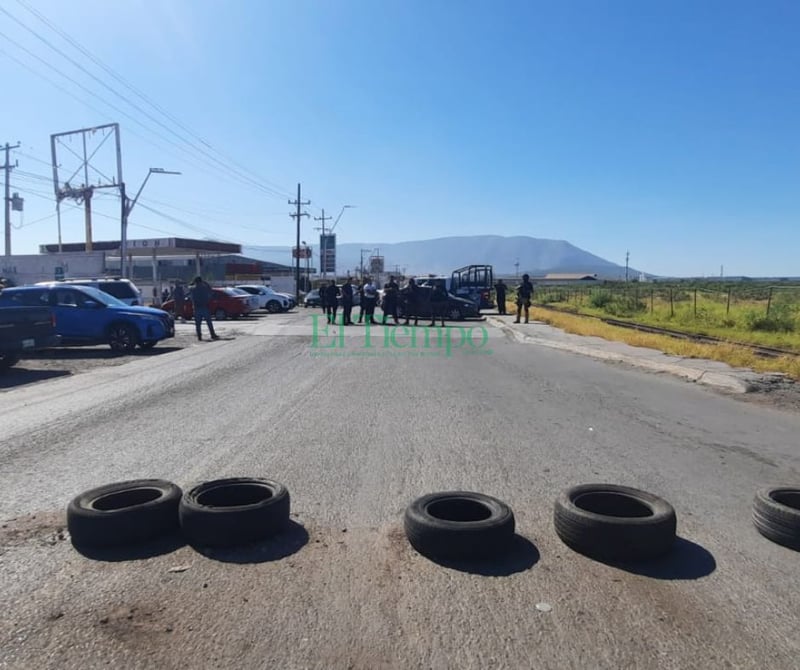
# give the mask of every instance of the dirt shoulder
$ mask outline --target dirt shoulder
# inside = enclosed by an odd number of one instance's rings
[[[137,349],[133,354],[116,354],[106,345],[55,348],[27,354],[14,366],[0,375],[0,392],[22,386],[61,377],[84,373],[94,369],[122,365],[138,358],[160,357],[198,343],[193,332],[177,332],[175,337],[160,343],[148,350]]]

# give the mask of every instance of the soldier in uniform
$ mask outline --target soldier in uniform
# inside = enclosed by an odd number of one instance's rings
[[[530,281],[528,274],[524,274],[522,283],[517,288],[517,297],[516,301],[517,307],[517,315],[514,323],[520,323],[520,319],[523,307],[524,307],[525,317],[525,323],[529,323],[529,310],[534,289],[533,285]]]
[[[387,324],[387,318],[390,314],[393,318],[394,324],[398,324],[398,316],[397,311],[399,292],[399,286],[395,281],[393,276],[390,276],[389,281],[384,286],[384,292],[382,308],[383,314],[382,324]]]
[[[507,287],[502,278],[500,278],[495,286],[497,306],[499,315],[503,315],[507,314],[506,307],[506,293]]]

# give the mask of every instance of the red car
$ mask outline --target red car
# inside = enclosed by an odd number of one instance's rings
[[[249,296],[241,295],[229,288],[212,288],[213,294],[209,307],[213,319],[220,320],[231,318],[235,319],[248,314],[252,311],[249,301]],[[183,317],[187,319],[193,319],[193,303],[188,299],[184,302]],[[174,314],[174,301],[170,300],[162,304],[161,309]]]

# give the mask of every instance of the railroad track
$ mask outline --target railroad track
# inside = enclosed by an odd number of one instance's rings
[[[746,348],[763,357],[775,358],[783,356],[792,357],[800,357],[800,352],[736,341],[702,334],[673,330],[634,322],[608,318],[562,309],[548,305],[537,305],[536,307],[569,314],[596,319],[606,324],[648,333],[664,335],[675,338],[710,344],[730,344]]]

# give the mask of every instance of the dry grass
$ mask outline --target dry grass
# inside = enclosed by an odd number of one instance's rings
[[[557,312],[533,307],[529,310],[531,318],[546,323],[570,333],[585,336],[596,336],[607,340],[624,342],[633,346],[656,349],[668,354],[688,358],[699,358],[723,362],[735,367],[749,368],[761,372],[782,372],[800,381],[800,357],[763,358],[757,355],[750,349],[732,344],[707,344],[677,339],[666,336],[640,332],[607,324],[592,318]],[[508,303],[508,313],[516,314],[516,304]]]

